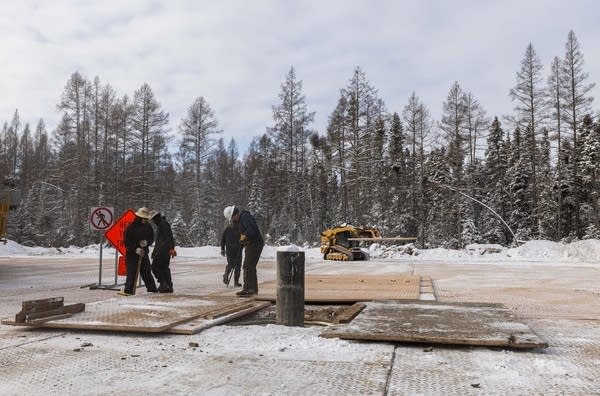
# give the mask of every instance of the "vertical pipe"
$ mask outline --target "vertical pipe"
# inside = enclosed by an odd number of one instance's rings
[[[304,276],[305,256],[303,251],[299,251],[297,247],[289,247],[277,251],[277,283],[276,306],[276,315],[277,323],[288,326],[304,326]]]

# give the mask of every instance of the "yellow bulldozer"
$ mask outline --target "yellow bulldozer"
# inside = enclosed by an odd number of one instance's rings
[[[369,258],[361,249],[359,245],[361,241],[378,240],[381,238],[381,233],[377,228],[369,227],[359,227],[346,224],[342,224],[325,230],[321,233],[321,246],[320,250],[324,255],[324,259],[329,260],[340,260],[345,261],[364,260]]]

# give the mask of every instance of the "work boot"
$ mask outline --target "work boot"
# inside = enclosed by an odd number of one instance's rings
[[[235,282],[234,285],[236,287],[242,287],[242,284],[238,283],[240,282]]]
[[[169,286],[165,284],[161,284],[158,289],[158,292],[161,293],[172,293],[173,291],[172,287]]]
[[[223,277],[223,283],[226,285],[230,284],[229,283],[227,274],[224,274]]]
[[[121,296],[132,296],[134,295],[130,292],[123,290],[121,292],[120,290],[117,294]]]
[[[242,290],[238,292],[237,291],[236,295],[242,297],[248,297],[252,296],[256,294],[256,292],[251,290]]]

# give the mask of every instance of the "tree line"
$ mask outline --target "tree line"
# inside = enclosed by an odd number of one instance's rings
[[[294,66],[287,72],[265,133],[254,138],[245,153],[240,153],[235,139],[224,141],[217,116],[204,96],[196,98],[174,130],[170,130],[170,119],[147,83],[130,95],[121,96],[109,85],[74,72],[67,81],[56,109],[63,117],[50,133],[41,119],[35,127],[22,123],[18,109],[0,131],[0,169],[5,178],[16,182],[22,195],[18,206],[9,218],[9,237],[24,244],[50,246],[83,245],[99,241],[98,233],[89,229],[89,211],[92,206],[113,206],[117,214],[140,205],[158,209],[170,219],[179,246],[217,245],[224,222],[222,208],[233,203],[252,210],[269,243],[315,243],[323,229],[341,223],[379,227],[385,236],[416,236],[418,246],[459,248],[471,243],[510,243],[532,239],[569,240],[600,237],[599,189],[600,121],[593,115],[591,91],[594,86],[584,69],[583,53],[573,31],[567,37],[564,57],[554,57],[547,74],[532,44],[527,46],[510,93],[515,108],[512,114],[491,117],[473,94],[455,81],[450,88],[439,120],[433,120],[427,107],[413,91],[403,109],[390,112],[360,66],[355,69],[330,115],[325,132],[312,128],[315,113],[310,110]]]

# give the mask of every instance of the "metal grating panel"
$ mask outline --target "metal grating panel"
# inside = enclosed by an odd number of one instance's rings
[[[351,323],[333,326],[324,330],[321,335],[325,337],[338,337],[347,339],[445,344],[503,346],[514,348],[542,348],[548,346],[530,328],[515,317],[502,304],[458,303],[444,303],[425,301],[404,302],[400,301],[388,301],[386,302],[366,302],[366,307]]]

